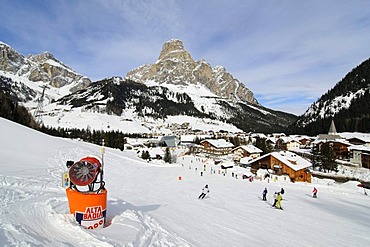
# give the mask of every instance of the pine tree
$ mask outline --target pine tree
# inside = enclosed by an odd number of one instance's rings
[[[332,171],[336,169],[337,167],[337,166],[335,162],[335,154],[332,145],[329,143],[325,143],[321,145],[321,156],[320,156],[324,170],[332,170]]]
[[[150,159],[150,155],[148,151],[142,151],[142,153],[141,158],[145,160]]]

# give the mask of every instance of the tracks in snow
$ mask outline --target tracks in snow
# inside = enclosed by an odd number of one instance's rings
[[[57,150],[55,155],[46,159],[47,164],[37,168],[31,168],[24,171],[19,171],[0,176],[0,240],[4,246],[34,246],[38,245],[47,246],[145,246],[192,246],[188,242],[166,228],[157,220],[141,207],[135,207],[123,201],[109,200],[107,209],[110,225],[106,228],[92,231],[81,228],[69,212],[68,204],[65,192],[61,187],[61,173],[66,171],[65,164],[67,160],[75,160],[91,153],[83,148],[64,148]]]

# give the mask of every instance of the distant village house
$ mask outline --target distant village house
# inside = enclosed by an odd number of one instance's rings
[[[251,161],[250,164],[254,173],[260,168],[265,169],[270,169],[274,171],[278,175],[288,175],[291,181],[296,182],[311,182],[311,174],[308,169],[312,164],[308,161],[301,157],[291,152],[287,151],[281,151],[279,152],[274,152],[266,154],[256,159]]]
[[[215,155],[226,155],[230,154],[232,149],[234,146],[233,144],[229,142],[224,139],[207,139],[202,141],[201,141],[200,145],[201,144],[205,153]]]
[[[250,145],[242,145],[232,149],[232,153],[234,154],[234,161],[238,161],[239,162],[241,158],[248,157],[249,157],[252,159],[258,158],[263,151],[253,145],[249,144]]]

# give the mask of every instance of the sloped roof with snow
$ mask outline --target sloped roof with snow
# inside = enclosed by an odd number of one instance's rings
[[[370,152],[370,144],[367,144],[363,145],[353,145],[347,148],[350,150],[356,150],[361,151]]]
[[[370,133],[351,132],[345,132],[341,133],[338,133],[339,136],[348,140],[349,139],[356,138],[367,143],[370,143]]]
[[[160,141],[160,142],[164,142],[165,143],[167,147],[176,147],[178,145],[179,141],[177,137],[175,136],[163,136],[161,140]]]
[[[254,158],[248,157],[244,157],[242,158],[241,158],[239,162],[242,164],[246,164],[250,163],[253,159]]]
[[[294,142],[298,142],[298,143],[300,142],[297,138],[289,136],[282,136],[284,137],[280,137],[279,140],[281,140],[285,143]]]
[[[250,145],[242,145],[238,147],[237,146],[234,150],[238,148],[242,148],[243,149],[249,153],[262,153],[263,151],[253,145],[249,144]]]
[[[270,154],[291,168],[296,171],[307,168],[312,166],[312,163],[298,155],[292,152],[286,151],[283,151],[279,152],[274,152]]]
[[[255,162],[260,160],[271,155],[295,171],[296,171],[307,168],[312,166],[312,163],[292,152],[286,151],[282,151],[278,152],[274,152],[266,154],[258,158],[253,160],[252,162]]]
[[[229,142],[224,139],[206,139],[208,140],[204,140],[200,143],[207,142],[208,142],[213,146],[217,148],[231,148],[235,146],[233,144]]]

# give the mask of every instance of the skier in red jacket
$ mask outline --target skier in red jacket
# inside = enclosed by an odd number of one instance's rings
[[[313,192],[313,198],[317,198],[317,194],[318,190],[317,191],[316,187],[314,187]]]

